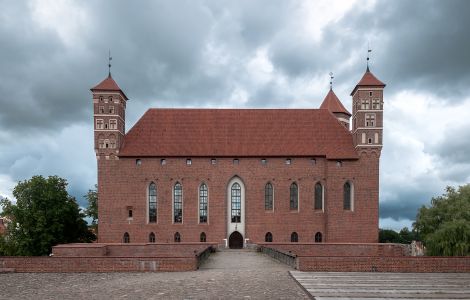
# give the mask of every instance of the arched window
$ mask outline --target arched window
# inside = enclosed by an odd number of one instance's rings
[[[291,242],[298,242],[298,234],[295,232],[294,231],[291,235]]]
[[[234,183],[231,188],[231,222],[234,223],[240,223],[241,221],[241,187],[238,183]]]
[[[271,242],[273,241],[273,237],[271,232],[267,232],[265,236],[265,242]]]
[[[155,235],[152,231],[149,235],[149,242],[151,243],[155,243],[156,239]]]
[[[130,236],[126,231],[123,236],[123,243],[130,243]]]
[[[322,241],[322,234],[321,232],[317,232],[315,235],[315,238],[314,239],[316,243],[321,243]]]
[[[199,222],[202,223],[207,223],[208,213],[208,190],[207,185],[203,183],[200,187],[199,190]]]
[[[271,183],[267,183],[265,187],[265,210],[272,210],[273,208],[273,187]]]
[[[155,223],[157,220],[157,192],[155,183],[151,182],[149,186],[148,195],[148,202],[149,210],[148,208],[149,216],[149,223]]]
[[[179,232],[176,232],[174,235],[174,242],[178,242],[177,243],[181,242],[181,236]]]
[[[200,235],[200,242],[206,242],[206,235],[203,231]]]
[[[352,186],[350,182],[346,182],[344,185],[344,189],[343,208],[345,210],[352,210]]]
[[[290,208],[291,210],[296,209],[298,209],[298,187],[296,183],[292,183],[290,187]]]
[[[314,209],[318,210],[322,210],[323,208],[323,186],[319,182],[315,184],[315,190],[314,205]]]
[[[182,223],[183,208],[182,197],[182,188],[181,183],[177,182],[174,187],[174,195],[173,199],[174,203],[173,207],[174,213],[174,223]]]

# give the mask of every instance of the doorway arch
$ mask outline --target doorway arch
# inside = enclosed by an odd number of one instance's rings
[[[229,240],[229,248],[234,249],[239,249],[243,248],[243,237],[241,233],[237,231],[235,231],[230,235]]]

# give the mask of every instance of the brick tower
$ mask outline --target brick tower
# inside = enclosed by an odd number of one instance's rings
[[[93,95],[94,117],[94,129],[95,151],[97,158],[103,157],[106,159],[115,159],[122,144],[125,131],[125,113],[127,97],[117,84],[109,73],[108,77],[96,86],[91,89]]]
[[[366,71],[362,78],[351,93],[353,105],[352,133],[355,146],[359,153],[364,150],[371,150],[376,152],[379,156],[382,148],[383,124],[383,92],[385,84],[376,78],[370,71],[368,66]]]

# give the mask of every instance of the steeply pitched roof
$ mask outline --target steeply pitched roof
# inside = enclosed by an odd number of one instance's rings
[[[354,159],[358,158],[354,147],[351,133],[339,123],[332,113],[323,109],[149,109],[126,135],[119,153],[120,157],[148,157],[152,156],[163,157],[181,156],[186,157],[284,157],[307,156],[324,156],[330,159]]]
[[[117,84],[112,77],[110,73],[109,76],[97,85],[95,87],[91,88],[91,91],[117,91],[121,93],[127,101],[128,99],[127,97]]]
[[[365,73],[361,79],[351,93],[351,97],[359,87],[385,87],[386,85],[375,77],[372,72],[371,73],[368,66],[367,69]]]
[[[335,113],[343,113],[348,115],[351,116],[351,113],[345,108],[332,89],[331,88],[322,103],[320,107],[320,109],[328,109],[330,112]]]

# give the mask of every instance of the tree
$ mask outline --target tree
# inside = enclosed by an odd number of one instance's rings
[[[402,240],[400,236],[396,231],[389,229],[379,229],[379,242],[382,243],[400,243],[403,241]]]
[[[414,227],[422,239],[426,247],[426,254],[430,255],[461,256],[466,256],[470,255],[470,183],[457,189],[448,186],[444,195],[438,197],[432,198],[430,207],[423,206],[419,209]]]
[[[88,202],[88,206],[85,210],[85,215],[91,218],[92,218],[92,225],[96,225],[98,222],[98,187],[95,183],[94,189],[90,189],[88,192],[84,197],[86,198]]]
[[[2,200],[0,204],[3,208],[2,215],[7,216],[10,222],[0,248],[4,255],[46,255],[50,253],[52,246],[60,243],[89,242],[93,240],[94,236],[88,229],[84,216],[74,198],[69,195],[66,190],[67,184],[66,180],[53,175],[46,179],[42,176],[33,176],[32,178],[18,183],[14,189],[13,194],[17,201],[16,204],[7,199]]]

